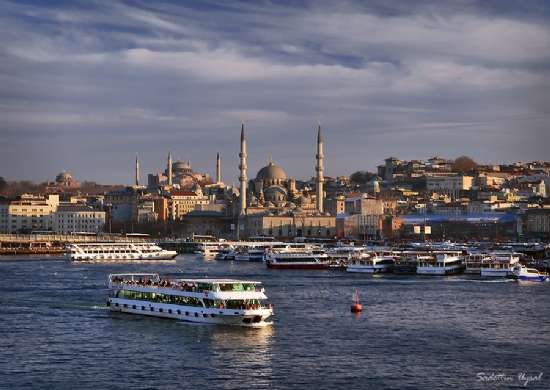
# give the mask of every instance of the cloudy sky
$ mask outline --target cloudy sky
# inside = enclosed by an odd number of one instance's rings
[[[510,163],[550,159],[550,2],[525,0],[449,1],[338,0],[334,1],[119,1],[115,0],[49,1],[0,1],[0,175],[7,180],[43,182],[66,170],[76,181],[93,181],[103,184],[133,184],[136,152],[139,158],[141,183],[147,183],[147,174],[164,171],[169,149],[174,161],[190,159],[193,170],[216,177],[216,152],[220,153],[224,183],[238,182],[240,130],[243,119],[247,141],[249,179],[270,162],[269,158],[291,178],[308,179],[314,175],[318,121],[322,122],[325,176],[349,175],[359,170],[373,171],[387,158],[426,160],[437,155],[450,160],[465,154],[480,163]]]

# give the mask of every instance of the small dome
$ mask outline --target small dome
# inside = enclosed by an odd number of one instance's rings
[[[278,197],[282,196],[286,199],[287,194],[286,190],[282,188],[277,186],[275,186],[268,188],[264,193],[264,197],[266,198],[273,199],[273,197]]]

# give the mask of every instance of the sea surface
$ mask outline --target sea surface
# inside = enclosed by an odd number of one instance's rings
[[[74,262],[54,257],[0,257],[0,389],[426,389],[443,388],[474,389],[517,388],[550,389],[550,283],[522,283],[476,276],[431,277],[398,275],[375,276],[323,270],[272,270],[259,263],[199,259],[192,255],[180,255],[172,262]],[[154,272],[173,280],[179,276],[244,278],[261,281],[275,310],[271,326],[259,329],[211,325],[194,325],[178,321],[109,312],[106,307],[108,274],[126,272]],[[350,313],[353,289],[359,290],[363,313]]]

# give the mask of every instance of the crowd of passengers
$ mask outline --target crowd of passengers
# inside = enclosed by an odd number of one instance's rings
[[[164,280],[160,278],[157,282],[147,278],[139,278],[139,280],[127,280],[123,277],[116,277],[112,279],[113,283],[123,284],[131,286],[141,286],[164,287],[173,287],[174,285],[182,291],[197,291],[197,286],[193,283],[189,283],[180,281],[176,284],[172,283],[169,278]]]

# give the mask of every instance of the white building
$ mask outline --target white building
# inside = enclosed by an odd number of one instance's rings
[[[102,231],[106,220],[106,213],[102,211],[83,205],[59,205],[56,212],[52,213],[52,223],[53,231],[63,234],[67,234],[75,232],[98,233]]]
[[[435,175],[433,176],[426,176],[426,188],[428,192],[436,192],[445,194],[449,196],[453,199],[458,198],[460,190],[467,190],[472,187],[473,177],[469,176],[457,175],[444,176],[440,175]]]

